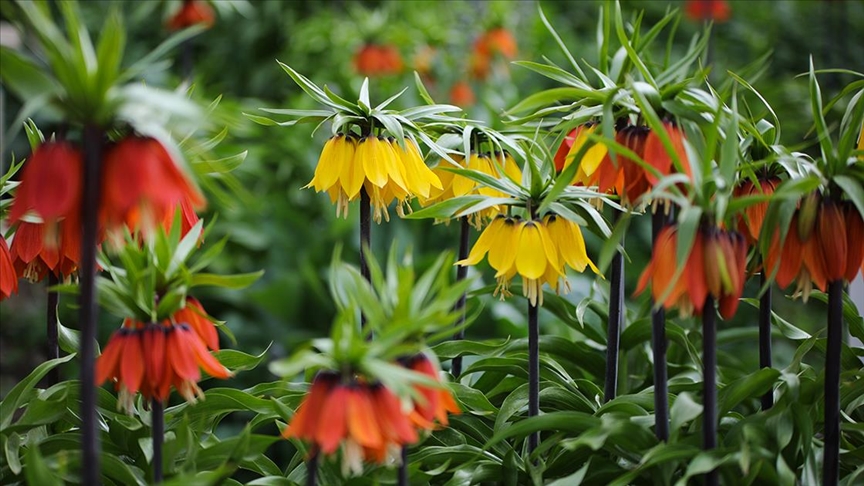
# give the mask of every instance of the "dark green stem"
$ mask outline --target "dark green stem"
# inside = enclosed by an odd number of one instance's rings
[[[528,413],[529,417],[539,416],[539,384],[540,380],[539,343],[539,324],[538,307],[529,302],[528,313],[528,343],[529,363],[528,367],[529,381],[529,392]],[[528,442],[529,454],[533,452],[539,444],[539,432],[535,432],[528,436]]]
[[[79,300],[79,324],[81,328],[80,358],[81,404],[81,434],[83,459],[81,479],[84,485],[100,485],[99,453],[100,447],[97,423],[95,369],[95,348],[98,311],[95,280],[96,276],[97,218],[101,197],[101,173],[103,142],[103,131],[95,126],[89,125],[84,130],[84,153],[85,159],[81,215],[82,227],[81,260],[79,268],[80,287]]]
[[[47,284],[49,288],[47,295],[47,310],[46,327],[47,349],[47,358],[50,360],[59,358],[58,331],[58,316],[59,294],[55,291],[49,289],[58,284],[60,279],[49,271]],[[59,368],[56,367],[48,373],[48,387],[60,382]]]
[[[828,486],[838,485],[839,479],[840,416],[840,406],[839,391],[840,381],[843,321],[842,307],[843,303],[843,282],[842,279],[828,282],[828,320],[824,393],[825,397],[824,410],[824,431],[825,443],[824,448],[823,485]]]
[[[460,238],[458,260],[462,260],[467,259],[469,252],[470,223],[467,216],[460,217]],[[464,291],[454,308],[457,312],[462,311],[456,325],[460,328],[454,336],[453,340],[460,340],[464,339],[464,330],[461,326],[465,323],[465,315],[466,293]],[[457,356],[452,359],[451,368],[451,372],[456,379],[460,376],[462,369],[462,356]],[[462,281],[467,277],[468,266],[458,266],[456,278],[457,282]]]
[[[152,438],[153,442],[153,479],[155,484],[161,484],[163,480],[163,454],[162,452],[164,440],[164,408],[161,400],[154,398],[151,403]]]
[[[703,310],[702,320],[703,340],[703,400],[704,404],[703,417],[703,447],[706,452],[717,447],[717,395],[716,372],[717,361],[716,352],[716,313],[713,296],[709,295],[706,299]],[[706,486],[718,486],[718,471],[714,469],[706,473],[705,482]]]
[[[654,390],[655,420],[655,434],[658,439],[664,442],[668,440],[669,434],[668,374],[667,367],[667,342],[665,324],[665,310],[662,306],[657,306],[652,312],[651,318],[652,322],[652,343]],[[662,228],[667,224],[671,214],[666,214],[664,205],[660,204],[656,209],[652,217],[653,242],[656,246],[657,237]],[[656,304],[652,299],[652,306]]]
[[[607,337],[606,360],[604,395],[604,402],[614,399],[617,393],[619,359],[620,347],[620,337],[623,321],[624,273],[623,253],[619,250],[615,254],[611,263],[610,288],[609,317],[607,328]],[[615,220],[619,218],[620,213],[616,213]]]
[[[763,295],[760,298],[759,321],[759,339],[760,361],[760,368],[772,368],[772,351],[771,330],[772,308],[772,296],[770,284],[769,283]],[[761,406],[763,411],[770,409],[773,405],[773,390],[769,390],[761,397]],[[762,287],[766,287],[767,281],[766,270],[763,268],[760,281]]]

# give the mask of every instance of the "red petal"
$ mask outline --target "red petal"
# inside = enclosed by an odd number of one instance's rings
[[[382,446],[383,442],[380,427],[370,397],[370,393],[368,387],[362,387],[350,388],[347,396],[348,402],[348,429],[351,436],[357,443],[365,447],[378,448]]]
[[[82,155],[70,142],[48,142],[39,146],[26,163],[21,178],[21,184],[18,189],[10,211],[10,223],[16,223],[27,211],[32,210],[48,224],[58,219],[77,211],[81,193]]]
[[[141,331],[132,331],[125,337],[122,355],[120,358],[120,380],[129,392],[134,393],[138,391],[144,376],[144,362],[142,348]]]

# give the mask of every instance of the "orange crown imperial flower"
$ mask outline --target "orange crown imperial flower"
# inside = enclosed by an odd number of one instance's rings
[[[175,208],[185,202],[194,210],[203,208],[206,203],[204,197],[180,169],[163,145],[156,139],[148,137],[129,136],[107,149],[104,160],[103,179],[103,197],[100,213],[100,221],[110,231],[123,225],[133,230],[140,230],[146,234],[169,217],[173,217]]]
[[[731,9],[729,3],[725,0],[687,0],[685,6],[685,13],[688,18],[699,21],[704,20],[712,20],[716,23],[720,23],[728,21],[731,15]]]
[[[78,221],[79,217],[82,183],[81,179],[83,160],[81,151],[68,141],[45,142],[37,148],[25,165],[17,192],[10,209],[9,220],[10,224],[18,223],[27,213],[33,213],[47,225],[53,228],[59,220],[66,218]],[[48,234],[55,232],[51,229]]]
[[[780,242],[780,229],[775,229],[768,252],[764,257],[766,272],[776,272],[775,280],[782,289],[796,282],[796,290],[805,302],[814,286],[823,291],[827,290],[828,283],[835,280],[853,280],[864,261],[864,245],[861,240],[864,235],[864,224],[858,211],[853,205],[808,196],[793,216],[785,240]]]
[[[744,238],[738,233],[715,228],[701,228],[697,230],[692,247],[684,263],[683,267],[679,269],[676,261],[678,238],[676,226],[667,226],[660,231],[653,249],[651,261],[640,277],[636,291],[637,295],[644,291],[650,281],[654,300],[668,310],[676,306],[683,316],[702,314],[706,298],[711,295],[718,301],[720,314],[725,319],[731,318],[737,310],[745,279],[747,248]]]
[[[181,7],[168,21],[168,28],[172,30],[179,30],[200,24],[209,28],[214,24],[215,16],[212,8],[205,1],[199,0],[184,0]]]
[[[341,445],[343,452],[343,467],[357,474],[362,473],[362,460],[384,463],[388,458],[398,458],[401,446],[416,442],[418,437],[399,400],[393,393],[381,384],[372,384],[356,379],[343,380],[341,376],[332,372],[320,372],[315,378],[309,391],[289,424],[282,432],[284,438],[299,438],[313,443],[324,455],[332,455]]]
[[[4,300],[12,295],[18,293],[18,277],[12,262],[9,248],[5,239],[0,234],[0,301]]]
[[[120,393],[118,406],[131,411],[135,394],[140,391],[144,398],[165,401],[168,397],[171,385],[188,401],[193,402],[205,396],[197,384],[201,377],[199,366],[212,377],[226,379],[232,374],[211,355],[195,330],[185,322],[175,323],[168,321],[147,324],[131,319],[125,319],[121,328],[112,335],[100,356],[96,360],[96,383],[102,383],[109,379],[115,381],[115,387]]]

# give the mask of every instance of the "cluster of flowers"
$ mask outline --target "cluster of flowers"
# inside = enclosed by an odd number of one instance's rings
[[[389,460],[398,460],[402,446],[416,443],[419,437],[418,430],[432,430],[436,428],[436,422],[442,426],[448,425],[448,413],[458,414],[460,410],[448,389],[418,385],[414,388],[418,398],[409,401],[403,400],[382,384],[369,381],[355,375],[346,376],[330,371],[322,371],[316,375],[309,391],[289,424],[281,434],[286,438],[296,438],[309,441],[315,449],[326,455],[332,455],[342,446],[343,467],[357,474],[361,474],[363,461],[383,463]],[[421,354],[399,361],[402,366],[438,381],[440,371],[427,356]]]
[[[51,274],[59,278],[70,277],[76,272],[81,252],[80,238],[83,158],[81,149],[70,141],[46,142],[38,147],[25,165],[19,186],[9,214],[9,224],[18,226],[10,247],[0,244],[0,264],[3,268],[2,297],[6,298],[17,290],[17,278],[25,278],[36,283]],[[150,137],[129,136],[106,147],[102,170],[102,197],[99,208],[100,242],[105,236],[117,235],[121,237],[123,227],[147,233],[160,224],[170,229],[177,209],[181,209],[184,233],[198,220],[194,210],[203,208],[206,202],[198,189],[187,179],[161,143]]]
[[[852,281],[859,271],[864,271],[864,223],[859,212],[850,202],[840,203],[823,199],[817,192],[804,199],[794,213],[785,238],[781,244],[780,229],[774,231],[768,253],[764,257],[764,272],[776,272],[775,280],[782,289],[796,282],[796,291],[806,300],[814,286],[822,291],[827,291],[827,283],[837,280]]]
[[[566,265],[578,272],[583,272],[588,266],[596,273],[600,272],[587,255],[585,244],[579,226],[567,219],[549,212],[542,219],[524,220],[517,216],[498,215],[481,234],[471,251],[467,259],[459,261],[459,265],[476,265],[488,254],[488,262],[496,272],[498,286],[495,293],[504,297],[509,295],[510,282],[518,273],[522,278],[523,293],[533,305],[543,305],[542,287],[545,282],[558,293],[560,279],[564,278],[565,292],[570,290],[565,275]]]
[[[176,312],[171,318],[160,323],[145,323],[125,318],[121,328],[113,333],[101,355],[97,358],[95,380],[98,385],[108,380],[115,382],[115,388],[119,393],[118,407],[132,411],[135,394],[140,391],[144,399],[166,401],[172,385],[187,401],[194,402],[204,394],[196,383],[201,379],[199,366],[212,377],[224,379],[232,375],[207,349],[219,351],[217,331],[199,302],[191,297],[187,297],[186,307]]]
[[[693,245],[683,266],[679,268],[676,261],[678,240],[677,226],[665,226],[658,235],[650,262],[640,277],[635,294],[643,292],[650,280],[654,300],[668,309],[677,307],[682,316],[701,315],[706,300],[709,295],[718,301],[720,315],[727,320],[736,313],[745,282],[748,246],[744,237],[736,231],[730,231],[704,225],[696,233]]]
[[[370,136],[359,138],[341,133],[330,138],[323,148],[312,180],[306,187],[312,187],[318,192],[326,191],[336,206],[337,214],[347,216],[349,203],[359,197],[362,187],[366,190],[374,210],[373,217],[379,223],[383,218],[389,221],[388,205],[395,200],[397,204],[397,212],[402,216],[411,198],[415,196],[425,198],[430,196],[432,188],[442,189],[441,180],[425,165],[419,147],[407,137],[401,145],[394,137]]]
[[[625,125],[616,129],[615,142],[628,149],[646,163],[642,164],[623,154],[619,154],[616,161],[602,143],[597,143],[588,149],[580,161],[573,183],[586,186],[597,186],[601,192],[613,191],[619,195],[625,205],[634,206],[653,187],[662,176],[669,175],[673,169],[673,161],[657,133],[644,126]],[[596,131],[597,125],[593,123],[587,123],[574,129],[565,137],[554,158],[556,169],[560,172],[572,163],[576,155],[589,140],[589,135]],[[678,159],[688,176],[692,176],[688,157],[684,146],[685,142],[684,134],[673,122],[665,121],[663,126]]]
[[[495,198],[507,197],[507,195],[496,189],[480,184],[473,180],[454,173],[444,168],[454,166],[443,158],[432,171],[441,180],[442,188],[433,188],[427,198],[419,198],[421,205],[426,206],[456,197],[474,194]],[[515,160],[508,152],[471,153],[466,162],[465,157],[458,155],[452,155],[453,160],[458,163],[459,167],[484,173],[497,179],[506,177],[517,182],[521,182],[522,172]],[[494,218],[500,211],[500,207],[496,205],[471,215],[472,223],[479,229],[485,219]]]

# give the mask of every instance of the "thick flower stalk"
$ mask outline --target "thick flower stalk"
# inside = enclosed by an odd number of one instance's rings
[[[336,206],[337,216],[347,216],[348,204],[360,197],[361,189],[365,188],[373,208],[373,217],[379,224],[382,219],[389,220],[388,206],[396,200],[398,214],[402,215],[412,197],[429,197],[432,188],[443,189],[441,181],[424,163],[418,147],[412,140],[405,138],[404,147],[391,137],[373,136],[357,138],[352,135],[340,134],[329,139],[322,151],[312,181],[304,187],[312,187],[318,192],[326,191]]]
[[[201,336],[210,336],[209,331],[202,331],[203,323],[199,322],[194,324],[179,319],[188,318],[188,314],[178,312],[171,319],[158,323],[144,323],[131,319],[125,319],[121,328],[112,335],[103,352],[96,360],[96,384],[111,380],[119,392],[118,406],[131,412],[135,394],[140,392],[145,399],[163,402],[167,399],[172,386],[188,401],[193,402],[205,396],[197,384],[201,377],[199,366],[212,377],[224,379],[232,375],[207,349],[210,345]]]
[[[737,310],[745,279],[747,248],[744,238],[739,233],[712,227],[703,227],[697,230],[692,246],[682,267],[678,266],[676,260],[678,240],[678,229],[674,226],[667,226],[658,235],[650,263],[640,277],[635,294],[642,293],[650,282],[653,299],[668,310],[677,307],[682,316],[702,315],[706,299],[709,296],[718,301],[720,314],[725,319],[731,318]]]
[[[565,277],[565,265],[581,273],[588,265],[596,272],[598,271],[587,255],[578,225],[557,215],[547,215],[544,219],[524,221],[520,218],[498,215],[481,234],[471,251],[467,259],[459,261],[458,265],[476,265],[488,254],[488,262],[496,272],[498,283],[495,293],[503,298],[509,296],[510,283],[517,274],[522,277],[523,293],[534,306],[543,304],[542,285],[547,282],[557,293],[559,289],[559,279]]]

